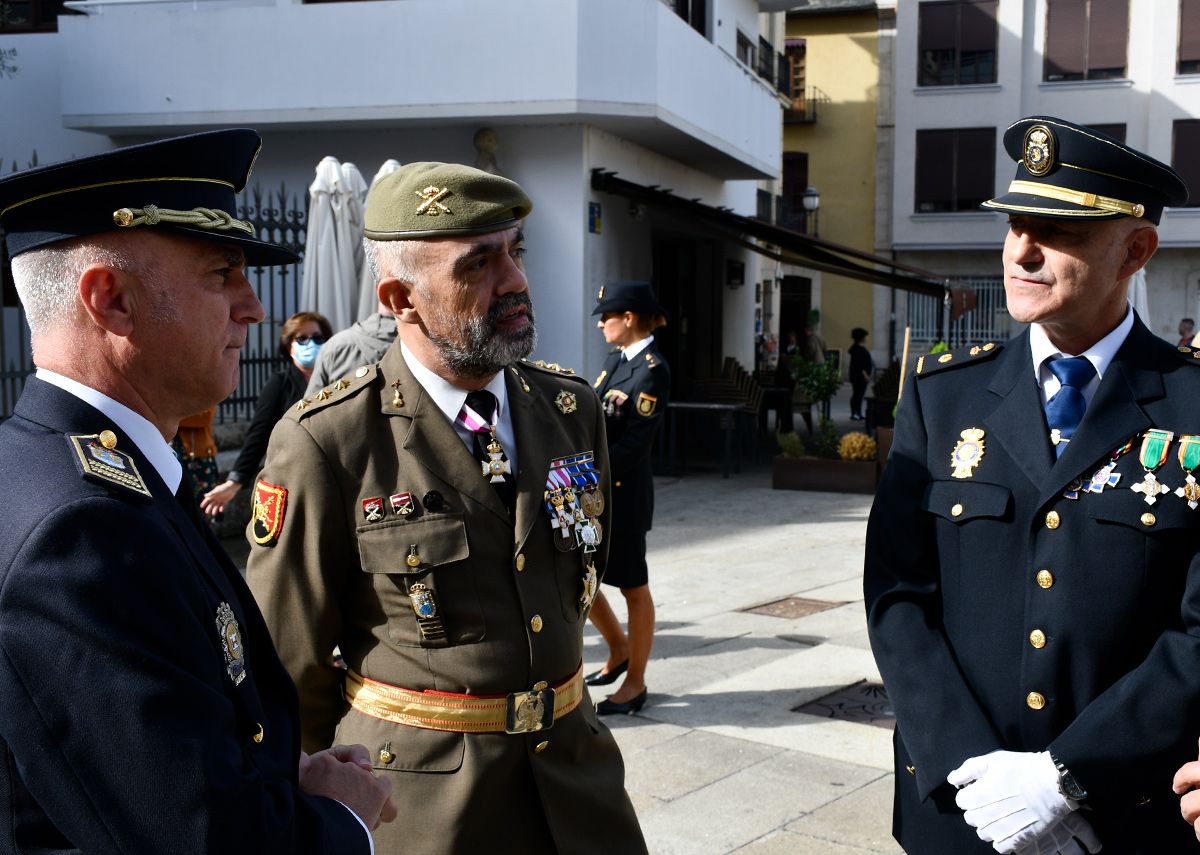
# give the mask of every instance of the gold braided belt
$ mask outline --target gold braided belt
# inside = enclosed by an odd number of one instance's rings
[[[347,672],[344,691],[346,699],[354,709],[376,718],[408,726],[445,731],[470,733],[503,732],[515,734],[549,730],[557,719],[573,711],[581,702],[583,694],[582,661],[573,676],[552,688],[545,682],[536,683],[531,690],[502,695],[473,695],[405,689],[363,677],[352,670]]]

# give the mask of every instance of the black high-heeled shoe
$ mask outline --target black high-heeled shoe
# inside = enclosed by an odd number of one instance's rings
[[[597,704],[596,711],[598,715],[625,714],[630,714],[638,712],[643,708],[647,700],[648,689],[644,689],[637,696],[626,702],[616,702],[606,699]]]
[[[626,671],[629,663],[628,658],[609,671],[598,670],[589,674],[584,677],[584,683],[589,686],[599,686],[608,685],[612,683]]]

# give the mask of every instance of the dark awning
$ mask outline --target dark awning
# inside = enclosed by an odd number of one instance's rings
[[[653,206],[772,259],[854,279],[936,297],[942,299],[948,287],[948,279],[933,273],[859,250],[810,236],[797,231],[738,214],[725,208],[706,205],[695,199],[685,199],[657,186],[645,186],[618,178],[616,173],[597,168],[592,170],[591,187],[596,190],[622,196],[635,202]],[[771,245],[766,247],[752,239]]]

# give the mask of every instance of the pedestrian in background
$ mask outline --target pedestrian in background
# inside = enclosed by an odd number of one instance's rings
[[[1190,346],[1193,342],[1195,321],[1191,318],[1182,318],[1177,329],[1180,337],[1178,341],[1178,346]]]
[[[377,362],[388,349],[397,336],[397,322],[388,306],[380,304],[376,312],[328,338],[321,350],[313,367],[305,392],[306,397],[313,398],[338,380],[350,377],[357,368]]]
[[[848,350],[849,362],[848,372],[852,390],[850,405],[852,420],[860,421],[865,419],[862,413],[862,405],[867,387],[872,378],[874,367],[873,359],[870,352],[862,343],[870,335],[866,329],[858,327],[851,331],[852,343]]]
[[[649,282],[617,282],[606,287],[592,313],[608,345],[615,345],[594,385],[602,401],[613,480],[613,514],[608,567],[602,582],[620,590],[626,602],[629,627],[627,635],[603,594],[598,595],[589,616],[609,647],[606,666],[584,678],[588,686],[608,686],[624,673],[625,679],[617,691],[596,706],[600,715],[638,712],[645,704],[648,692],[644,675],[652,648],[655,619],[654,603],[648,584],[645,537],[652,524],[654,497],[651,451],[668,404],[671,382],[669,368],[655,344],[654,331],[666,325],[665,310],[659,305]]]
[[[170,139],[13,174],[0,179],[0,215],[18,294],[30,325],[36,374],[28,379],[11,417],[0,425],[0,775],[0,848],[6,853],[136,853],[140,855],[366,855],[373,849],[369,828],[396,816],[386,781],[373,776],[365,748],[343,746],[306,756],[300,751],[297,697],[248,588],[182,488],[183,468],[168,444],[183,417],[215,405],[234,390],[248,326],[263,320],[263,308],[246,277],[246,267],[294,263],[294,253],[256,239],[251,223],[236,219],[236,198],[261,147],[257,133],[243,128]]]
[[[894,443],[868,523],[864,589],[872,649],[896,713],[894,835],[910,855],[1052,852],[1163,855],[1193,851],[1196,840],[1166,792],[1176,768],[1195,756],[1200,705],[1200,491],[1192,474],[1200,465],[1200,361],[1150,332],[1128,303],[1130,278],[1154,256],[1163,208],[1184,206],[1188,190],[1175,170],[1093,129],[1050,117],[1029,117],[1012,124],[1003,135],[1004,148],[1018,166],[1007,192],[983,206],[1009,215],[1002,261],[1008,311],[1028,329],[1007,343],[989,342],[921,358],[899,406]]]
[[[271,431],[286,409],[302,399],[322,347],[332,337],[331,326],[325,315],[314,312],[299,312],[286,319],[280,331],[279,352],[289,362],[270,377],[260,393],[238,457],[224,482],[205,493],[200,506],[205,512],[214,517],[221,513],[237,493],[257,472],[265,455]]]

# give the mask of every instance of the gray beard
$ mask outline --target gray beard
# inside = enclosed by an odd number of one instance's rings
[[[486,378],[530,355],[536,346],[536,327],[531,301],[526,294],[505,296],[490,307],[487,315],[474,317],[460,325],[458,341],[454,341],[427,328],[427,335],[443,363],[456,375],[472,378]],[[498,318],[518,304],[527,308],[529,324],[521,330],[503,334],[497,328]]]

